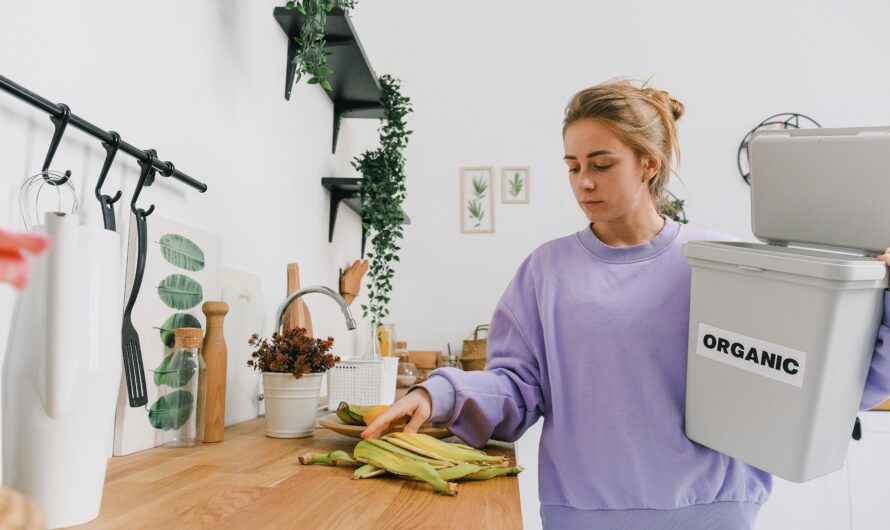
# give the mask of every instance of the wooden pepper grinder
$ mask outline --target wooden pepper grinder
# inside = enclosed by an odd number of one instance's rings
[[[208,301],[201,306],[206,318],[206,331],[202,351],[207,368],[206,386],[204,443],[223,442],[226,389],[227,349],[223,332],[224,318],[229,309],[227,303],[220,301]]]

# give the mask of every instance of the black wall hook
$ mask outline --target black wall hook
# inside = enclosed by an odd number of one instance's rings
[[[62,137],[70,119],[70,107],[60,102],[61,116],[57,116],[51,115],[51,120],[54,125],[54,133],[46,156],[42,168],[42,172],[46,173],[49,169]],[[71,174],[70,170],[66,170],[63,178],[53,178],[47,175],[44,176],[48,183],[57,186],[63,184],[69,180]]]
[[[147,211],[137,208],[136,203],[140,194],[144,186],[150,186],[153,181],[155,171],[153,164],[156,157],[156,151],[152,149],[145,150],[149,159],[146,163],[139,159],[138,163],[141,168],[141,174],[131,201],[131,211],[136,215],[146,219],[155,209],[155,205],[151,205]]]
[[[108,131],[112,138],[111,143],[103,142],[102,144],[106,151],[106,158],[95,189],[95,194],[97,199],[100,203],[102,210],[104,226],[107,230],[116,231],[114,212],[112,205],[122,197],[122,193],[119,189],[113,197],[102,194],[101,190],[114,159],[120,146],[121,138],[119,134],[114,131]]]

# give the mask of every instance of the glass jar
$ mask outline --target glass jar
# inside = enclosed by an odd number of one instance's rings
[[[176,328],[175,333],[175,342],[173,350],[154,372],[154,381],[158,386],[158,399],[149,409],[149,418],[153,426],[161,431],[161,442],[167,447],[193,447],[197,440],[197,420],[198,400],[200,385],[200,349],[203,331],[199,328]]]
[[[416,365],[408,362],[400,362],[398,366],[397,377],[397,387],[409,387],[417,382],[418,376]]]
[[[389,324],[381,323],[378,327],[377,333],[379,342],[380,354],[383,358],[395,355],[395,324]]]
[[[438,367],[450,367],[459,369],[463,369],[461,362],[458,355],[454,354],[441,354],[439,360]]]
[[[406,341],[396,341],[395,351],[395,355],[399,358],[399,363],[405,363],[409,362],[408,358],[408,354],[407,345]]]

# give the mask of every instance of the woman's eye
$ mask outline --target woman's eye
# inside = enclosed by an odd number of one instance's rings
[[[575,167],[571,167],[569,168],[568,169],[569,173],[575,173],[579,172],[579,168]]]
[[[597,170],[605,170],[613,166],[610,164],[608,165],[594,165],[593,168]]]

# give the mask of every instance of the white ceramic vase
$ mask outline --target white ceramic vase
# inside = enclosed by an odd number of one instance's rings
[[[263,379],[264,398],[266,419],[266,435],[275,438],[299,438],[312,436],[316,424],[317,410],[323,373],[305,374],[301,379],[295,379],[291,373],[279,373],[263,372]]]

